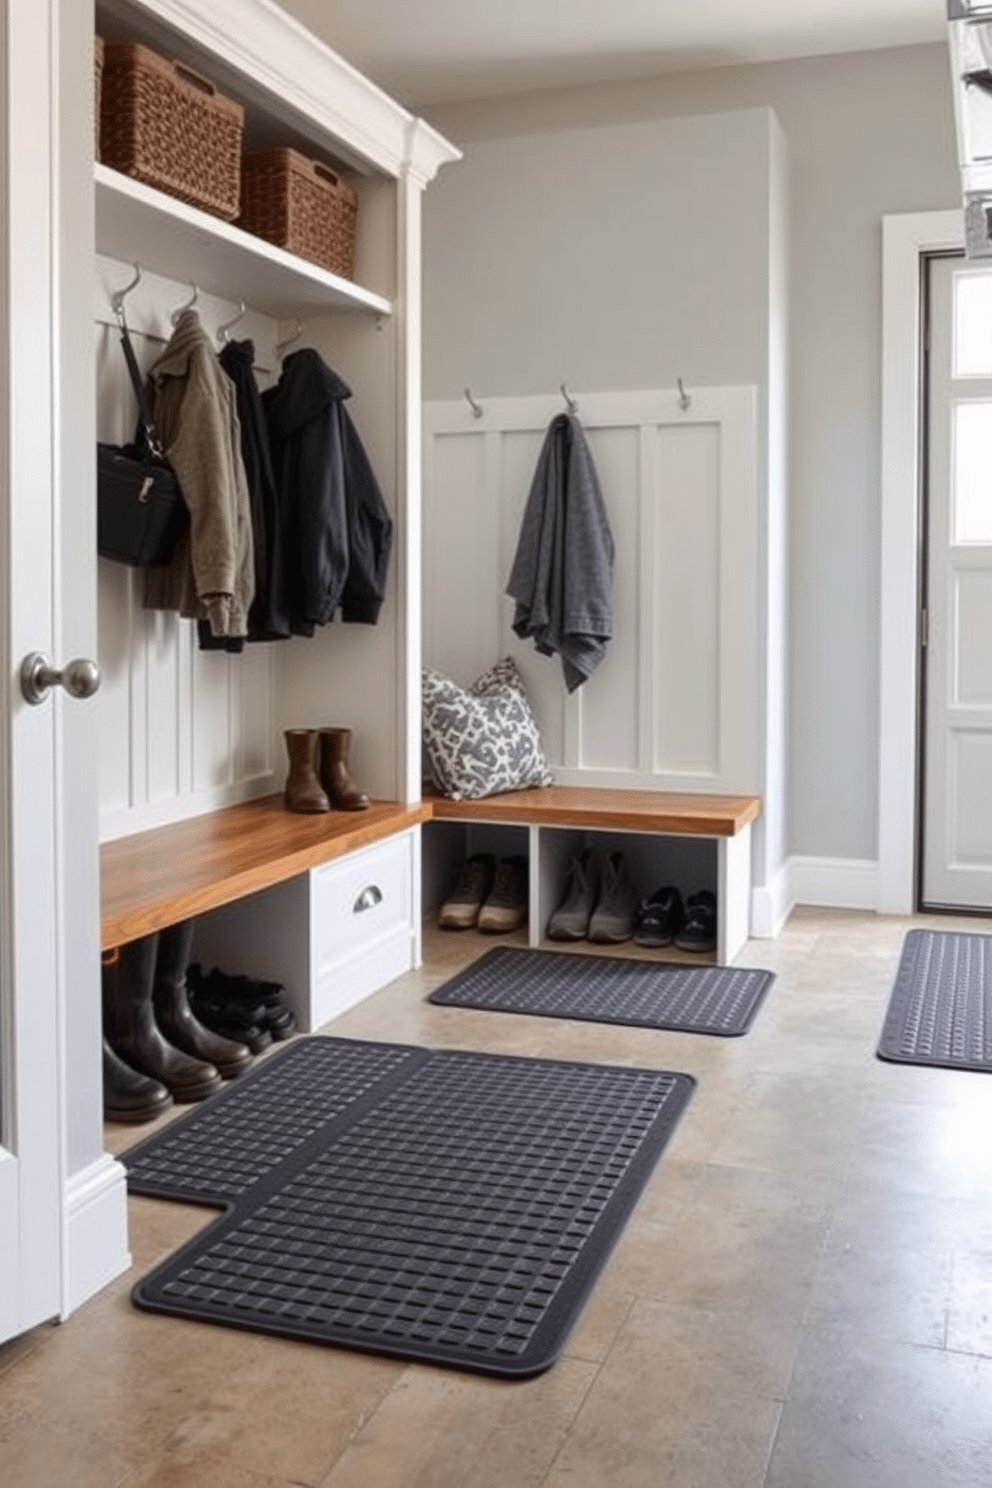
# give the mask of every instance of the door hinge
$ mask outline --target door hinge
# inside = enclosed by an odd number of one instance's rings
[[[927,648],[929,641],[929,615],[927,609],[921,609],[920,614],[919,631],[921,648]]]

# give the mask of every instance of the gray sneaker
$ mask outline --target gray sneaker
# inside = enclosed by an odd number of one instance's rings
[[[528,860],[526,855],[514,855],[500,860],[497,866],[493,886],[478,915],[477,930],[487,933],[508,933],[520,927],[527,919],[528,879]]]
[[[638,901],[626,859],[621,851],[612,851],[606,855],[602,866],[599,897],[589,923],[588,940],[601,943],[618,943],[632,938],[635,914]]]
[[[569,862],[565,895],[549,922],[547,934],[550,939],[568,941],[580,940],[586,938],[591,915],[596,898],[596,870],[592,855],[587,849],[572,852]]]
[[[481,909],[492,887],[495,873],[495,858],[493,854],[481,853],[468,858],[462,865],[452,893],[441,906],[438,915],[438,926],[450,929],[465,929],[475,926]]]

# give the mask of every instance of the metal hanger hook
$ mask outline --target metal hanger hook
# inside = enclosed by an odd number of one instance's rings
[[[482,407],[473,396],[468,386],[464,387],[464,395],[472,411],[473,415],[476,419],[482,418],[484,411]]]
[[[110,298],[111,307],[118,320],[123,321],[124,313],[124,302],[126,298],[139,284],[142,276],[140,264],[134,263],[135,276],[129,284],[113,293]]]
[[[233,318],[219,327],[217,331],[217,338],[223,344],[227,342],[229,338],[231,330],[244,318],[247,312],[245,300],[239,301],[239,309]]]
[[[570,414],[575,415],[578,410],[578,402],[570,394],[564,382],[560,384],[560,391]]]
[[[191,299],[176,309],[171,316],[171,321],[174,326],[178,325],[178,321],[185,312],[194,308],[198,302],[199,296],[198,286],[194,282],[192,285],[193,294]]]
[[[281,359],[284,354],[303,334],[303,328],[302,323],[297,322],[295,332],[285,340],[276,344],[275,349],[275,355],[277,359]]]
[[[677,379],[678,397],[679,406],[683,411],[687,411],[691,407],[692,399],[685,389],[682,377],[680,375]]]

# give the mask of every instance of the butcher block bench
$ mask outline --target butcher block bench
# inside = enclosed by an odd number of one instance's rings
[[[751,825],[761,813],[760,796],[642,791],[554,785],[505,793],[473,801],[454,801],[437,796],[429,797],[432,822],[459,822],[466,827],[465,851],[477,851],[500,844],[485,829],[499,827],[525,829],[527,844],[518,832],[512,850],[526,850],[530,865],[529,942],[539,946],[563,888],[568,856],[576,846],[621,847],[628,855],[646,894],[672,881],[686,894],[707,886],[715,893],[717,905],[717,963],[729,964],[748,939],[750,919]]]
[[[434,832],[457,835],[446,847],[457,853],[478,849],[479,834],[530,856],[529,942],[540,945],[563,884],[569,853],[578,845],[622,846],[652,889],[673,880],[686,891],[709,886],[717,896],[717,962],[730,963],[749,937],[750,827],[762,809],[758,796],[700,795],[550,785],[462,803],[431,795],[414,804],[374,801],[367,811],[305,815],[286,811],[281,795],[273,795],[104,843],[101,849],[101,943],[105,951],[192,917],[198,920],[198,952],[220,958],[227,969],[288,980],[295,988],[293,1003],[303,1029],[317,1027],[419,959],[417,827],[428,827],[423,846],[424,900],[428,901]]]

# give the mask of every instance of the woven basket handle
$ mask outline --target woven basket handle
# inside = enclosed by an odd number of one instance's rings
[[[319,162],[313,161],[312,166],[315,175],[319,176],[327,180],[335,187],[340,184],[339,177],[331,170],[326,166]]]
[[[212,96],[216,93],[216,89],[210,81],[189,68],[185,64],[173,59],[172,65],[177,77],[208,95]]]

